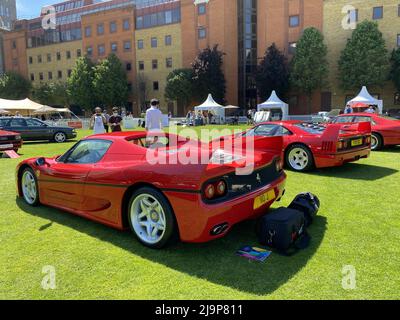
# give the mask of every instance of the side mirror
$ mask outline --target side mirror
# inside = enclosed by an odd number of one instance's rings
[[[47,164],[45,158],[41,157],[42,158],[38,158],[35,163],[36,163],[37,166],[45,166],[43,165]]]

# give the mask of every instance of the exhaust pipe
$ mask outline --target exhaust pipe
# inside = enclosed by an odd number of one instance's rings
[[[224,223],[216,226],[211,229],[210,234],[212,236],[216,236],[220,235],[224,233],[228,230],[229,226],[229,224],[228,223]]]

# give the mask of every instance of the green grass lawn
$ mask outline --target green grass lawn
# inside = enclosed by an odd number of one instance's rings
[[[0,299],[357,299],[400,299],[400,217],[400,147],[373,153],[371,158],[337,168],[327,169],[305,174],[288,172],[287,193],[283,201],[275,206],[288,205],[295,195],[303,191],[311,191],[319,196],[322,204],[320,215],[310,230],[313,239],[310,247],[294,256],[285,257],[274,254],[263,264],[248,261],[235,255],[235,251],[244,245],[257,245],[253,222],[245,222],[235,227],[226,238],[205,244],[178,244],[163,251],[154,251],[141,246],[130,233],[120,232],[66,213],[45,207],[31,208],[16,198],[14,170],[17,163],[23,159],[36,156],[50,156],[63,153],[73,142],[64,144],[26,143],[20,151],[21,160],[0,159],[1,200],[0,205]],[[346,265],[355,266],[357,273],[357,288],[348,292],[342,288],[342,268]],[[41,286],[43,266],[55,266],[57,286],[55,290],[43,290]],[[89,133],[81,131],[80,137]]]

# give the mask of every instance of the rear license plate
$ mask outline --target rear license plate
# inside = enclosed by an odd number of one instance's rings
[[[358,140],[353,140],[351,141],[351,145],[352,147],[359,146],[363,144],[363,140],[361,139],[356,139]]]
[[[258,209],[269,202],[275,199],[275,192],[274,190],[270,190],[254,199],[254,210]]]
[[[5,150],[3,149],[8,149],[13,148],[13,144],[3,144],[5,145],[0,145],[0,149]]]

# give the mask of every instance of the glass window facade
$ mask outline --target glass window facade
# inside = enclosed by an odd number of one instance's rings
[[[238,91],[239,95],[239,105],[243,108],[251,109],[257,107],[257,90],[254,75],[257,69],[258,62],[257,57],[257,0],[238,0],[238,41],[239,63],[238,69],[239,85]]]
[[[139,15],[136,18],[136,29],[143,29],[148,28],[165,25],[167,24],[178,23],[181,21],[181,15],[180,8],[176,8],[174,9],[166,10],[155,13]]]

